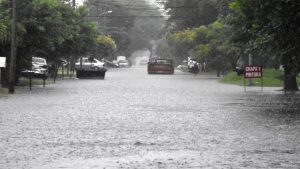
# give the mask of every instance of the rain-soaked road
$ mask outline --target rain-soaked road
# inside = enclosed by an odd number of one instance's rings
[[[195,76],[177,71],[174,75],[147,75],[145,68],[131,68],[129,69],[113,69],[108,72],[105,80],[68,80],[60,81],[45,88],[39,87],[34,87],[32,93],[25,89],[18,89],[16,95],[0,96],[0,169],[7,169],[104,169],[126,168],[130,169],[183,168],[294,168],[300,168],[300,94],[290,94],[286,96],[275,88],[265,88],[262,94],[259,88],[250,88],[246,94],[243,87],[218,83],[214,76],[202,75]]]

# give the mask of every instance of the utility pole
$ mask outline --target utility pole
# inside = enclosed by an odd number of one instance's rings
[[[252,54],[250,53],[248,57],[248,62],[249,66],[252,66]],[[253,86],[252,78],[249,78],[249,83],[248,84],[249,86]]]
[[[12,94],[15,92],[15,76],[16,64],[17,46],[16,30],[17,20],[17,0],[12,0],[13,5],[12,12],[12,27],[11,25],[12,30],[11,47],[10,68],[9,66],[9,93]]]

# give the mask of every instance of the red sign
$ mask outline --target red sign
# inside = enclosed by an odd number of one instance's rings
[[[262,69],[263,71],[262,66],[245,66],[244,69],[244,75],[245,79],[250,78],[262,78],[263,74]]]

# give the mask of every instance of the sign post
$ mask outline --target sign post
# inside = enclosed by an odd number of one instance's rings
[[[1,69],[6,67],[6,57],[0,57],[0,88],[3,86],[1,84],[2,80],[1,76],[2,74]]]
[[[246,79],[259,78],[261,79],[261,90],[263,90],[263,67],[261,66],[251,66],[247,65],[245,66],[244,67],[244,82],[245,92],[246,90]]]

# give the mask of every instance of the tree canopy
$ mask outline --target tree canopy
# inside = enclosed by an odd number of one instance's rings
[[[163,2],[164,7],[168,12],[166,13],[170,16],[169,17],[168,21],[170,29],[175,30],[182,30],[187,28],[191,28],[198,27],[202,25],[206,25],[211,23],[215,21],[217,19],[218,15],[218,10],[216,6],[213,1],[209,0],[168,0]]]
[[[247,61],[248,55],[252,55],[254,60],[253,63],[262,65],[268,67],[278,68],[280,64],[284,66],[285,82],[285,89],[290,90],[298,90],[296,78],[299,72],[300,62],[299,52],[300,20],[300,2],[288,0],[194,0],[190,1],[184,0],[166,0],[163,3],[169,17],[168,22],[169,33],[161,39],[167,39],[168,45],[171,50],[168,50],[169,55],[181,59],[188,56],[192,56],[202,60],[210,61],[212,63],[230,64],[234,70],[238,59],[242,58],[245,64]]]
[[[299,17],[300,9],[300,1],[280,0],[259,0],[255,1],[247,0],[236,0],[229,5],[235,11],[231,24],[237,27],[243,34],[248,36],[248,43],[251,50],[260,53],[258,54],[266,53],[280,58],[281,62],[285,69],[285,88],[288,90],[298,90],[296,79],[296,77],[299,72],[300,59],[299,54],[300,46],[299,42],[300,36],[300,15]]]
[[[161,15],[158,9],[150,5],[145,1],[119,0],[114,1],[106,0],[87,0],[86,3],[90,10],[89,16],[88,16],[90,20],[98,23],[98,28],[100,33],[109,35],[115,40],[117,47],[117,53],[120,55],[124,55],[128,56],[136,50],[140,50],[145,48],[152,49],[151,41],[157,39],[160,33],[164,26],[164,18],[159,16]],[[108,11],[113,11],[110,13],[105,13]]]
[[[18,41],[17,64],[17,72],[19,72],[23,69],[30,67],[31,63],[31,56],[45,57],[50,64],[56,62],[60,59],[74,60],[83,55],[89,55],[94,54],[95,50],[104,53],[108,50],[115,50],[116,46],[112,38],[107,37],[109,43],[100,39],[97,37],[96,24],[87,20],[88,10],[86,6],[81,6],[75,9],[64,1],[58,0],[23,0],[18,2],[18,13],[17,36]],[[9,5],[10,1],[8,0],[0,1],[0,56],[10,57],[10,26],[11,18]],[[100,44],[105,45],[105,50]]]

